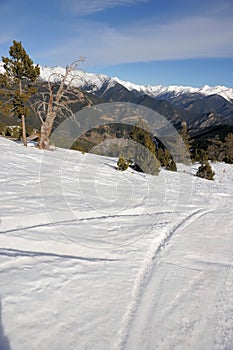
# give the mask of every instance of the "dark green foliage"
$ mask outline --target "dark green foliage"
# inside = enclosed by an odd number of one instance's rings
[[[1,75],[0,79],[0,83],[1,89],[0,93],[5,96],[5,101],[0,107],[2,112],[7,115],[12,114],[19,116],[23,115],[28,116],[30,109],[29,111],[28,103],[31,96],[36,93],[36,90],[32,84],[34,83],[39,76],[40,72],[40,69],[38,65],[34,66],[32,61],[26,52],[21,43],[14,40],[12,45],[9,50],[10,58],[6,57],[1,57],[4,64],[5,74]]]
[[[224,139],[220,139],[217,135],[213,140],[209,140],[208,139],[209,143],[207,150],[208,156],[211,161],[224,161],[224,162],[232,164],[233,162],[233,133],[228,133]]]
[[[30,111],[29,107],[27,106],[26,105],[30,97],[31,96],[27,93],[20,93],[20,91],[18,90],[16,90],[14,96],[12,100],[14,114],[18,116],[19,117],[22,115],[28,116]]]
[[[6,127],[6,125],[0,122],[0,135],[3,135],[4,131]]]
[[[71,149],[81,151],[83,153],[87,153],[91,152],[95,144],[92,143],[88,141],[84,138],[81,137],[77,139],[71,147]],[[60,139],[58,143],[59,145],[60,148],[62,144],[62,140]],[[56,137],[57,139],[57,136]]]
[[[152,136],[148,130],[147,131],[148,127],[147,124],[140,119],[139,118],[138,124],[134,126],[132,131],[130,135],[130,138],[135,141],[139,143],[145,147],[152,153],[155,155],[156,155],[156,147],[154,142],[153,141]]]
[[[0,73],[0,88],[6,88],[8,85],[8,80],[6,74],[4,74]]]
[[[5,126],[5,127],[2,131],[2,135],[5,136],[10,137],[15,139],[19,139],[22,135],[22,128],[19,126]]]
[[[166,167],[168,164],[171,157],[170,158],[170,153],[167,151],[168,150],[161,147],[158,147],[157,153],[157,157],[160,162],[160,163],[162,167]]]
[[[199,150],[195,150],[195,161],[197,162],[201,162],[199,163],[204,164],[207,160],[208,162],[208,154],[204,151],[206,150],[201,149]]]
[[[133,158],[135,163],[141,168],[143,172],[153,175],[158,175],[160,166],[160,162],[158,160],[156,156],[156,147],[151,134],[150,133],[146,124],[140,118],[138,122],[134,127],[130,135],[130,139],[136,142],[136,144],[133,150],[134,152]]]
[[[233,133],[229,133],[225,139],[225,154],[224,161],[227,163],[233,164]]]
[[[207,148],[207,150],[208,158],[212,161],[223,161],[225,155],[224,148],[224,142],[221,140],[220,140],[219,136],[215,136],[212,140],[209,140],[209,144]]]
[[[207,161],[209,160],[205,160],[200,166],[197,171],[196,176],[202,178],[210,180],[213,180],[215,174],[211,167],[209,162]]]
[[[123,155],[120,155],[119,159],[117,163],[117,170],[124,171],[129,167],[130,163],[130,161],[125,159]]]
[[[196,162],[200,162],[201,159],[200,152],[204,151],[203,152],[205,151],[196,148],[195,150],[194,148],[193,157],[193,161]]]
[[[165,168],[170,171],[175,171],[176,172],[177,171],[177,167],[176,164],[173,159],[170,159],[168,162],[168,163]]]
[[[38,78],[40,73],[40,69],[38,65],[34,66],[32,61],[26,52],[21,43],[14,40],[13,39],[13,44],[10,48],[9,50],[9,54],[11,58],[3,57],[2,56],[2,60],[4,64],[4,68],[8,77],[10,77],[18,82],[25,80],[29,82],[34,82]]]
[[[165,148],[159,147],[157,153],[157,157],[162,167],[164,167],[168,170],[173,171],[177,171],[176,163],[174,161],[169,151]]]

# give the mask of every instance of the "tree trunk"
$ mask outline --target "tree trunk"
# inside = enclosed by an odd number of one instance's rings
[[[41,133],[39,143],[39,148],[42,149],[49,149],[49,140],[52,130],[54,120],[56,116],[56,113],[54,112],[50,112],[52,113],[48,113],[45,121],[41,126]]]
[[[25,116],[23,115],[21,116],[22,124],[22,138],[24,146],[27,147],[26,131],[25,120]]]

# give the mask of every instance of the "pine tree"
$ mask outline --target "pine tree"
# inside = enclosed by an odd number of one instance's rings
[[[117,170],[124,171],[129,167],[130,163],[130,161],[126,160],[123,155],[120,155],[119,159],[117,163]]]
[[[200,165],[204,165],[207,161],[208,163],[208,155],[204,149],[200,149],[199,152],[199,162],[202,164]]]
[[[221,140],[220,139],[218,135],[217,135],[213,138],[208,140],[209,144],[207,148],[207,150],[208,158],[212,161],[223,161],[225,155],[225,151],[224,146],[225,148],[224,142]]]
[[[26,80],[28,83],[35,82],[38,77],[40,73],[40,69],[38,65],[34,66],[33,62],[26,52],[26,51],[23,47],[21,42],[16,42],[18,41],[13,40],[13,44],[9,50],[9,54],[11,58],[3,57],[2,56],[2,60],[4,64],[4,68],[8,77],[10,77],[18,83],[20,93],[24,92],[23,91],[22,83]]]
[[[187,124],[186,122],[182,122],[182,128],[181,135],[186,147],[189,152],[190,152],[190,150],[192,146],[192,142],[193,142],[191,139],[190,135],[188,133]]]
[[[190,160],[191,156],[192,157],[191,153],[191,149],[193,141],[188,133],[187,124],[187,123],[183,121],[181,125],[182,127],[182,129],[180,133],[181,139],[180,141],[175,147],[179,161],[185,164],[189,164]]]
[[[167,149],[161,148],[163,147],[158,147],[157,152],[157,157],[160,162],[160,163],[162,167],[166,167],[168,165],[170,158],[170,154]]]
[[[214,180],[214,176],[215,174],[210,165],[210,164],[207,159],[205,159],[200,166],[197,171],[196,176],[202,178],[210,180]]]
[[[156,147],[154,142],[152,136],[148,130],[146,123],[139,119],[138,123],[134,126],[132,131],[129,137],[138,144],[134,150],[134,162],[144,171],[142,172],[148,173],[154,175],[158,175],[160,166],[160,162],[158,160],[156,156]]]
[[[6,57],[1,57],[4,64],[5,74],[1,78],[1,85],[4,85],[4,93],[9,97],[7,102],[4,107],[2,106],[1,110],[6,113],[13,113],[22,119],[24,132],[25,133],[24,117],[29,115],[29,110],[28,103],[30,98],[36,91],[32,84],[36,81],[40,74],[40,69],[38,65],[34,66],[33,62],[23,47],[21,42],[13,40],[13,44],[14,45],[10,46],[9,52],[10,58]]]
[[[159,161],[161,165],[161,166],[170,171],[177,171],[177,167],[175,162],[171,156],[169,151],[165,148],[159,147],[157,151],[157,156]]]
[[[177,167],[176,164],[172,158],[170,158],[170,161],[169,159],[168,163],[165,168],[167,169],[165,170],[174,171],[176,172],[177,171]]]
[[[225,156],[224,161],[227,163],[233,164],[233,133],[229,133],[225,139]]]

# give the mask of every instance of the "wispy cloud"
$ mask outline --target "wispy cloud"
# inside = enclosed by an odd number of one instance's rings
[[[146,2],[150,0],[87,0],[78,0],[80,1],[74,0],[64,0],[64,6],[77,14],[84,15],[92,14],[93,13],[100,12],[106,9],[116,7],[129,5],[141,2]]]
[[[53,48],[47,55],[56,57],[60,55],[62,63],[64,64],[81,55],[87,57],[89,64],[103,64],[108,65],[124,63],[148,61],[165,60],[212,57],[233,57],[233,44],[232,40],[233,24],[231,18],[203,17],[197,16],[195,17],[189,17],[162,25],[150,24],[133,25],[119,29],[104,24],[83,22],[77,29],[77,36],[74,30],[73,36],[61,44],[61,46]]]

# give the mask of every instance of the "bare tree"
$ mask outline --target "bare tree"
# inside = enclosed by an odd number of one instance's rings
[[[82,56],[81,58],[70,65],[66,67],[64,74],[56,73],[51,74],[49,78],[47,83],[47,87],[44,92],[40,93],[34,104],[34,109],[39,117],[41,124],[39,144],[39,148],[44,149],[49,149],[49,139],[51,135],[55,119],[58,115],[60,116],[67,117],[73,115],[72,104],[79,102],[84,102],[85,100],[84,94],[78,88],[73,85],[74,81],[77,77],[77,70],[82,62],[85,60]]]

